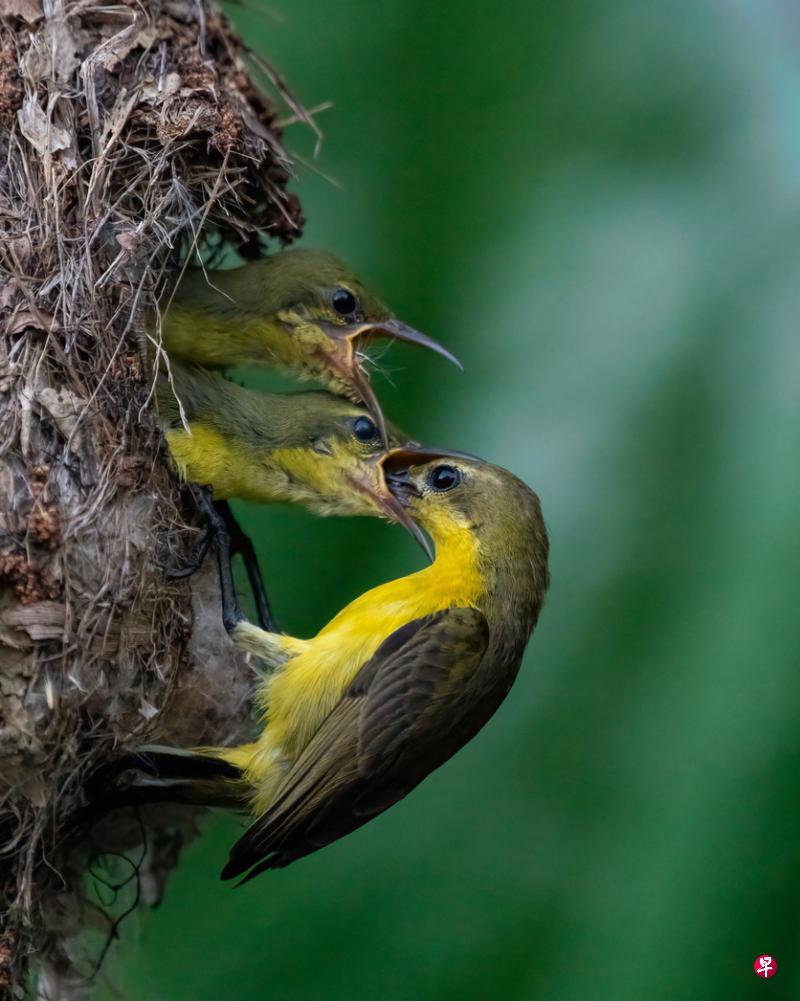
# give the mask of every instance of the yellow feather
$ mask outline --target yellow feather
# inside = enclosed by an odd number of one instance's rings
[[[203,485],[212,485],[216,501],[234,497],[261,503],[288,502],[301,503],[320,514],[376,514],[367,495],[359,492],[354,484],[368,472],[369,453],[364,455],[349,444],[332,438],[326,444],[329,454],[319,455],[311,446],[265,449],[262,453],[246,440],[223,434],[208,424],[193,420],[189,432],[181,428],[167,430],[166,437],[171,455],[181,479]]]
[[[441,546],[435,563],[420,572],[387,583],[366,592],[343,609],[315,637],[299,645],[296,640],[286,646],[291,657],[266,680],[257,694],[267,723],[257,742],[235,750],[236,764],[245,770],[245,777],[254,790],[252,807],[257,815],[267,810],[281,777],[303,749],[361,669],[385,639],[398,628],[415,619],[451,607],[474,607],[483,587],[477,566],[477,543],[472,532],[454,531],[448,545]]]
[[[212,484],[215,499],[221,500],[233,497],[262,502],[281,498],[286,491],[287,477],[283,470],[265,463],[254,467],[253,450],[207,425],[193,422],[190,433],[180,429],[166,431],[166,438],[171,455],[181,478],[201,485]]]
[[[202,484],[214,484],[214,494],[217,500],[236,495],[235,484],[236,470],[241,468],[242,456],[235,456],[236,447],[227,442],[221,434],[209,427],[199,424],[193,424],[191,432],[180,429],[167,431],[166,437],[170,452],[182,479]]]

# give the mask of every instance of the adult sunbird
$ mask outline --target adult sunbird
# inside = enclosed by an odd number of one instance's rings
[[[274,623],[251,541],[238,527],[225,502],[232,497],[264,503],[297,502],[320,515],[360,515],[387,516],[386,498],[378,498],[376,460],[385,448],[377,425],[364,407],[323,391],[288,394],[264,394],[241,388],[215,372],[175,365],[172,369],[173,384],[163,377],[158,382],[158,406],[171,456],[183,480],[208,487],[244,559],[261,623]],[[185,576],[197,569],[204,556],[211,536],[204,534],[194,552],[179,569],[170,571],[173,577]],[[393,446],[406,440],[395,427],[386,429]],[[184,409],[182,419],[177,399]]]
[[[381,461],[390,499],[430,535],[436,547],[435,561],[424,570],[374,588],[350,603],[310,641],[266,632],[244,620],[236,604],[222,526],[217,528],[225,623],[236,646],[257,655],[272,672],[257,690],[265,725],[256,742],[234,748],[200,748],[181,761],[181,753],[158,748],[141,760],[173,785],[156,797],[250,807],[256,821],[232,849],[221,878],[250,878],[267,869],[285,866],[353,831],[395,803],[472,738],[497,710],[512,686],[548,584],[548,541],[537,495],[508,471],[462,454],[410,448],[392,450]]]
[[[217,369],[237,365],[260,365],[280,369],[301,379],[317,381],[332,392],[366,405],[384,432],[384,418],[365,370],[365,347],[376,338],[398,339],[433,349],[460,367],[458,360],[438,342],[398,320],[343,262],[328,252],[310,249],[287,250],[231,270],[206,273],[198,269],[189,270],[176,288],[162,321],[163,344],[170,358]]]

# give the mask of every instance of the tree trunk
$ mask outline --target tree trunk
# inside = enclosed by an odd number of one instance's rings
[[[247,669],[233,653],[222,627],[213,560],[189,582],[169,582],[159,567],[192,545],[194,514],[183,506],[150,405],[155,370],[168,364],[158,349],[157,304],[171,272],[199,246],[257,247],[261,235],[290,240],[301,227],[298,202],[284,190],[289,172],[272,106],[251,84],[241,46],[223,17],[200,0],[141,0],[105,5],[42,0],[0,0],[0,227],[0,721],[0,995],[20,996],[30,961],[38,971],[41,998],[82,997],[128,897],[155,900],[183,842],[195,828],[196,812],[152,808],[136,816],[120,811],[76,837],[71,820],[84,801],[84,777],[122,745],[156,742],[185,746],[239,741],[249,730]],[[113,888],[121,903],[93,900],[85,873],[99,868],[128,889]],[[303,116],[273,74],[269,82],[295,115]],[[76,934],[91,928],[102,934],[80,938],[86,954],[77,956]]]

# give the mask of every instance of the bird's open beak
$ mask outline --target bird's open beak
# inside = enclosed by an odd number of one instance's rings
[[[346,346],[343,354],[338,350],[326,354],[329,364],[340,375],[356,396],[369,410],[377,424],[384,445],[388,450],[390,446],[386,421],[379,403],[359,358],[359,350],[362,343],[371,339],[382,337],[404,341],[428,348],[440,354],[462,369],[460,361],[450,352],[435,340],[396,319],[392,318],[384,321],[354,324],[341,327],[325,326],[332,339]]]
[[[336,351],[325,352],[326,359],[331,368],[339,375],[352,392],[354,397],[366,406],[376,422],[384,447],[390,448],[386,421],[379,403],[367,376],[362,369],[358,358],[355,345],[353,341],[346,337],[343,340],[343,353]]]
[[[370,472],[361,477],[351,477],[351,484],[355,489],[369,497],[372,502],[386,519],[404,527],[423,549],[430,560],[433,561],[434,555],[428,539],[389,487],[382,464],[383,460],[389,453],[384,453],[373,461]]]
[[[356,348],[359,342],[373,339],[386,338],[410,343],[427,348],[441,355],[463,371],[463,366],[459,359],[440,343],[427,335],[394,318],[381,321],[356,324],[341,328],[341,336],[346,337]]]
[[[412,442],[388,451],[378,458],[377,464],[380,486],[373,490],[372,496],[389,518],[405,527],[420,545],[430,560],[434,560],[434,553],[429,540],[407,509],[410,500],[421,495],[410,477],[410,469],[414,466],[441,459],[454,458],[475,458],[466,453],[420,446]]]

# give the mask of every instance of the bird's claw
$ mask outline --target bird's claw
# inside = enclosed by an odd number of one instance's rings
[[[256,606],[257,616],[261,628],[271,632],[281,632],[272,614],[252,541],[242,529],[225,501],[214,502],[211,488],[188,483],[187,488],[196,506],[206,521],[205,527],[191,551],[181,564],[175,567],[164,568],[169,579],[182,579],[190,576],[200,568],[212,543],[217,554],[222,582],[223,618],[226,629],[230,632],[244,617],[239,607],[234,588],[230,566],[232,557],[238,553],[242,556]]]
[[[188,555],[178,564],[173,566],[162,566],[161,568],[168,579],[184,579],[189,577],[199,570],[206,556],[212,540],[212,533],[207,525],[202,531]]]

